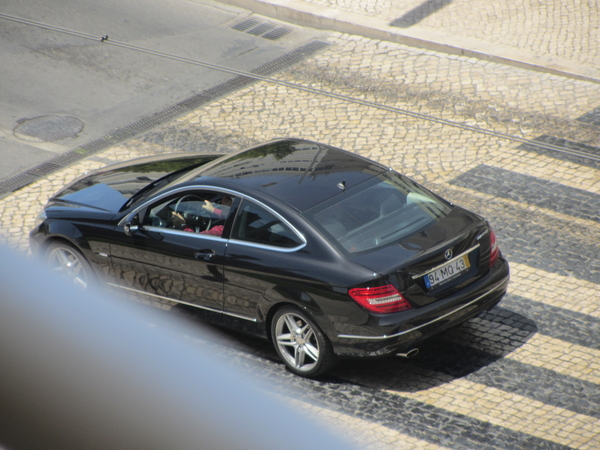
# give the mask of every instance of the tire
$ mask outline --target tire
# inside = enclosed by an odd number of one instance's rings
[[[271,328],[273,344],[280,358],[291,372],[304,377],[315,377],[329,370],[335,365],[336,359],[331,344],[328,339],[314,322],[307,315],[298,308],[290,306],[285,306],[278,310],[273,317]]]
[[[46,253],[46,261],[53,272],[57,273],[79,287],[85,289],[94,282],[92,267],[82,254],[76,249],[68,243],[56,241],[50,244]]]

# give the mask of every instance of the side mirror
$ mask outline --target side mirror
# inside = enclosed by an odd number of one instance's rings
[[[124,231],[127,236],[131,236],[134,234],[141,228],[140,223],[139,214],[135,213],[131,214],[133,215],[128,216],[125,222],[124,227]]]

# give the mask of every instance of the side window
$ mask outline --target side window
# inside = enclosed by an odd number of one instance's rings
[[[304,243],[289,227],[278,218],[263,208],[249,201],[244,201],[238,211],[231,238],[249,242],[280,247],[289,248],[296,247]]]
[[[168,228],[183,231],[219,236],[221,235],[233,201],[232,197],[223,193],[207,191],[194,191],[170,197],[148,207],[142,225],[148,227]]]

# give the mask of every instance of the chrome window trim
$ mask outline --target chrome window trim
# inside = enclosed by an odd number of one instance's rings
[[[143,209],[152,203],[160,200],[171,195],[176,194],[180,192],[184,192],[188,190],[207,189],[216,192],[220,193],[224,193],[236,196],[245,197],[244,195],[234,191],[225,188],[221,188],[212,186],[202,185],[193,185],[191,186],[180,187],[164,193],[157,197],[152,198],[147,200],[132,211],[124,216],[119,222],[117,226],[123,226],[126,219],[138,213]],[[163,230],[164,228],[157,227]]]
[[[144,226],[144,230],[163,233],[164,234],[168,234],[180,236],[186,236],[196,238],[206,239],[224,242],[228,242],[220,236],[207,234],[204,234],[200,232],[187,231],[175,229],[150,226]]]
[[[291,253],[300,250],[308,244],[305,242],[300,245],[296,247],[291,248],[274,246],[265,244],[261,244],[237,239],[229,239],[228,243],[236,244],[248,247],[280,252],[283,253]]]
[[[147,296],[156,298],[181,304],[205,310],[216,313],[224,314],[230,316],[238,318],[256,323],[258,321],[256,318],[252,318],[241,315],[240,314],[230,313],[223,310],[200,305],[187,302],[186,301],[178,300],[172,298],[150,293],[136,289],[122,286],[112,283],[106,283],[112,287],[117,288]]]
[[[427,271],[417,275],[412,276],[413,279],[417,279],[425,276],[454,261],[460,258],[466,254],[468,254],[480,247],[480,244],[477,244],[477,245],[456,256],[453,258]]]
[[[252,197],[234,190],[206,185],[193,185],[174,189],[159,196],[146,201],[124,217],[119,221],[118,226],[124,226],[124,222],[130,217],[138,213],[147,206],[168,196],[190,190],[198,190],[202,189],[232,195],[254,203],[262,207],[279,219],[292,230],[303,243],[299,246],[291,249],[276,246],[272,246],[265,244],[257,244],[235,239],[230,240],[237,243],[241,243],[250,246],[272,250],[274,249],[285,252],[290,252],[298,250],[304,247],[308,243],[303,234],[299,231],[286,219],[270,207]],[[153,228],[163,232],[167,230],[180,232],[180,230],[170,229],[158,227],[152,227],[144,226],[144,229]]]
[[[343,339],[377,340],[383,340],[397,337],[413,332],[422,328],[428,326],[468,307],[495,291],[505,287],[507,281],[503,280],[496,286],[476,298],[452,311],[447,313],[428,322],[404,331],[392,335],[374,336],[346,335],[339,335],[336,337]]]

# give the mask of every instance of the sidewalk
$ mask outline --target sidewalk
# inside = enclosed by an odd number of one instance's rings
[[[262,15],[295,24],[395,42],[459,55],[475,57],[491,61],[592,82],[600,84],[600,7],[592,2],[577,0],[571,2],[526,0],[509,2],[491,2],[487,0],[220,0],[224,3],[245,8]]]

